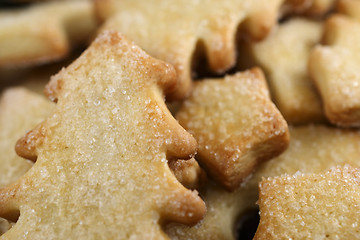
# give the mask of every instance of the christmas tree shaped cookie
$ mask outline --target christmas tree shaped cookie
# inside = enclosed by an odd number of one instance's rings
[[[153,59],[118,33],[107,31],[100,35],[93,43],[76,61],[53,77],[47,87],[47,96],[58,103],[52,115],[17,142],[17,151],[20,155],[37,160],[33,167],[20,180],[6,188],[0,190],[0,217],[14,220],[20,214],[19,221],[0,239],[167,239],[161,228],[162,223],[171,221],[194,224],[202,218],[205,212],[205,205],[196,193],[186,189],[177,181],[168,166],[167,159],[186,159],[191,157],[196,149],[196,142],[175,120],[165,106],[163,96],[176,85],[175,71],[166,63]]]
[[[207,66],[212,72],[221,73],[235,65],[236,55],[236,36],[238,32],[246,33],[256,40],[264,38],[276,22],[278,13],[282,0],[266,1],[267,0],[239,1],[230,0],[224,1],[211,1],[207,0],[195,1],[167,1],[101,0],[97,0],[94,5],[100,18],[106,21],[104,29],[115,29],[120,31],[143,48],[151,55],[174,65],[178,75],[179,81],[177,90],[171,94],[171,98],[181,98],[188,95],[191,89],[192,69],[202,58],[206,59]]]

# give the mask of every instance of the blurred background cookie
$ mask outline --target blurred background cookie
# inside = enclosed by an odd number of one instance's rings
[[[54,107],[52,103],[44,97],[41,96],[22,88],[12,88],[5,91],[2,95],[0,101],[0,147],[2,154],[0,158],[0,187],[3,187],[15,181],[27,171],[32,165],[32,163],[23,159],[16,155],[15,148],[16,141],[28,131],[29,131],[46,118]]]
[[[358,54],[360,50],[358,43],[360,40],[360,22],[347,16],[339,15],[334,15],[326,20],[322,45],[317,46],[311,53],[309,61],[309,72],[322,98],[324,105],[325,114],[329,121],[339,126],[350,127],[360,126],[360,76],[358,70],[360,66],[360,55]]]
[[[282,114],[289,124],[304,124],[325,121],[321,100],[307,72],[308,58],[311,50],[320,40],[323,31],[321,22],[314,21],[303,18],[293,18],[281,24],[275,29],[271,33],[266,39],[260,42],[253,42],[244,40],[239,43],[240,47],[241,55],[239,55],[239,66],[243,69],[252,66],[259,66],[264,70],[268,80],[272,98]]]
[[[199,60],[204,61],[202,64],[212,72],[220,75],[235,65],[236,57],[236,36],[239,32],[246,33],[253,38],[258,39],[264,38],[276,23],[280,6],[281,0],[267,1],[262,0],[244,1],[179,1],[173,2],[161,1],[136,1],[101,0],[95,1],[97,14],[105,22],[102,29],[116,29],[135,42],[152,56],[163,60],[173,65],[177,72],[179,81],[177,89],[167,98],[174,99],[182,99],[190,95],[193,76],[193,66],[198,64]]]
[[[52,1],[25,6],[20,8],[1,10],[0,15],[0,68],[17,68],[23,66],[29,66],[47,63],[63,58],[77,45],[82,44],[86,44],[98,26],[94,16],[92,0],[77,0],[75,1]]]

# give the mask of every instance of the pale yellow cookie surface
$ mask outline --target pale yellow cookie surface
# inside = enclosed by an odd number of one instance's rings
[[[169,162],[169,166],[172,171],[179,182],[187,188],[192,189],[199,189],[199,187],[205,183],[207,179],[205,171],[201,169],[197,161],[193,158],[192,159],[186,160],[170,160]]]
[[[239,216],[239,214],[243,213],[249,209],[255,208],[255,200],[251,202],[252,199],[256,199],[256,196],[252,196],[253,191],[240,191],[230,192],[226,190],[221,186],[217,185],[209,180],[206,185],[205,189],[201,190],[200,193],[206,204],[207,208],[207,212],[204,219],[200,223],[193,227],[186,226],[181,224],[173,223],[166,226],[166,231],[172,240],[185,240],[189,239],[206,240],[216,240],[220,239],[229,240],[235,240],[235,226]]]
[[[13,225],[14,224],[5,219],[0,217],[0,236],[10,229]]]
[[[303,124],[311,122],[325,121],[320,97],[307,73],[307,63],[310,52],[314,45],[318,43],[322,34],[322,28],[321,23],[308,20],[304,18],[293,18],[282,24],[272,31],[270,35],[263,41],[256,43],[245,43],[241,48],[246,48],[255,63],[262,67],[267,75],[272,96],[275,103],[284,117],[289,123],[296,124]],[[241,61],[246,61],[246,58]]]
[[[14,182],[29,170],[33,164],[32,162],[24,160],[16,155],[15,146],[17,140],[47,117],[53,108],[53,104],[43,97],[22,88],[12,88],[4,91],[0,99],[0,149],[2,153],[0,157],[0,188]],[[0,235],[7,231],[12,225],[7,220],[0,218]]]
[[[89,39],[97,24],[95,19],[92,0],[77,0],[75,1],[58,1],[39,3],[24,8],[13,10],[4,10],[0,11],[0,67],[16,67],[26,65],[35,65],[50,62],[62,58],[69,53],[71,49],[75,44],[82,43]]]
[[[205,212],[205,205],[196,193],[186,189],[177,181],[168,166],[167,159],[187,159],[196,152],[196,141],[178,124],[167,109],[163,100],[164,94],[176,84],[175,71],[170,65],[152,58],[116,32],[103,32],[76,61],[53,77],[47,88],[48,97],[57,102],[54,112],[40,125],[18,142],[16,151],[23,156],[37,159],[36,163],[20,180],[6,188],[0,190],[0,216],[13,220],[19,211],[20,216],[15,225],[0,238],[2,239],[168,239],[161,229],[163,222],[171,221],[194,224],[202,218]]]
[[[0,149],[2,153],[0,157],[0,187],[3,187],[15,181],[27,171],[33,164],[17,156],[15,150],[15,145],[18,139],[22,137],[27,131],[29,131],[46,118],[50,113],[53,108],[53,103],[41,96],[22,88],[12,88],[3,92],[0,102]]]
[[[360,234],[358,227],[360,224],[359,213],[360,215],[360,169],[347,166],[334,168],[327,172],[322,174],[306,174],[284,175],[264,180],[260,183],[260,194],[259,198],[260,214],[260,223],[254,239],[360,239]]]
[[[360,1],[356,0],[338,0],[337,5],[337,9],[336,7],[337,12],[344,14],[359,21],[360,21]]]
[[[360,22],[344,16],[337,15],[331,17],[326,21],[323,39],[325,45],[316,47],[312,52],[309,59],[309,72],[317,87],[323,100],[325,113],[329,121],[340,126],[360,126],[360,74],[358,70],[360,67],[360,48],[359,44],[360,38]]]
[[[360,132],[326,127],[320,125],[314,126],[289,127],[291,137],[290,144],[288,148],[283,154],[260,165],[252,177],[241,187],[237,190],[230,193],[221,187],[208,183],[205,190],[200,191],[208,208],[207,214],[202,222],[191,228],[178,224],[172,224],[166,228],[172,239],[195,239],[204,240],[209,239],[213,240],[222,239],[227,239],[231,240],[235,239],[234,229],[239,217],[246,213],[249,209],[257,209],[256,202],[258,199],[258,184],[263,177],[270,177],[279,176],[286,173],[292,175],[299,171],[306,173],[321,173],[326,171],[335,166],[348,164],[355,167],[360,167],[360,163],[358,160],[360,157]]]
[[[183,0],[172,2],[160,0],[156,1],[112,0],[100,0],[95,2],[98,15],[103,19],[108,19],[103,28],[119,30],[136,43],[151,55],[175,66],[179,80],[177,91],[171,94],[172,98],[182,98],[188,95],[191,89],[192,67],[196,61],[199,54],[207,60],[209,67],[213,72],[220,73],[235,65],[236,54],[235,39],[239,28],[257,39],[263,38],[276,22],[281,0],[267,1],[262,0],[244,1],[211,1],[207,0],[195,1],[187,1]]]
[[[336,2],[335,0],[285,0],[284,3],[283,10],[285,14],[303,14],[313,16],[322,16],[329,12],[334,6]]]
[[[279,154],[286,149],[289,138],[286,122],[270,99],[265,79],[260,69],[255,68],[251,70],[218,80],[212,79],[203,80],[195,83],[192,95],[185,101],[176,115],[177,119],[182,126],[194,136],[198,143],[198,149],[197,158],[211,176],[231,190],[236,189],[245,178],[253,172],[255,167],[261,162],[269,159]]]

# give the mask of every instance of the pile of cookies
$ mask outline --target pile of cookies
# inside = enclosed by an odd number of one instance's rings
[[[360,130],[360,46],[360,0],[256,0],[200,1],[80,0],[11,0],[0,4],[0,149],[3,153],[0,158],[0,239],[174,239],[356,239],[360,238]]]

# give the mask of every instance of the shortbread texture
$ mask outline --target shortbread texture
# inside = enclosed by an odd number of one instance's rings
[[[236,55],[236,37],[239,32],[245,33],[255,39],[263,39],[276,23],[281,0],[274,0],[270,2],[265,0],[240,0],[212,1],[208,0],[192,1],[181,0],[173,2],[159,0],[153,1],[129,0],[95,0],[97,13],[101,19],[106,20],[103,29],[114,29],[121,32],[141,47],[151,55],[172,64],[176,69],[179,81],[177,90],[169,95],[173,99],[183,98],[190,95],[193,75],[192,69],[200,60],[206,59],[207,66],[212,72],[222,73],[235,65]]]
[[[41,124],[17,142],[17,151],[20,155],[37,159],[33,167],[13,185],[0,190],[0,216],[10,219],[16,218],[17,212],[21,215],[15,225],[3,235],[0,239],[168,239],[161,229],[163,223],[169,221],[181,222],[187,224],[195,224],[202,218],[206,210],[203,202],[196,193],[185,188],[177,180],[169,168],[167,159],[188,159],[196,152],[196,142],[173,118],[164,103],[164,94],[176,85],[175,71],[170,65],[152,58],[117,32],[102,33],[79,58],[52,78],[46,90],[47,95],[57,103],[53,113]]]
[[[29,131],[44,120],[51,112],[54,106],[54,104],[43,96],[37,94],[23,88],[18,87],[6,90],[3,92],[0,100],[0,150],[2,153],[0,156],[0,188],[14,182],[27,171],[30,169],[33,163],[17,156],[15,149],[16,142],[28,131]]]
[[[323,173],[334,167],[339,166],[348,165],[359,168],[360,164],[358,160],[360,157],[360,132],[356,130],[341,129],[320,125],[309,125],[305,126],[290,127],[289,130],[291,137],[289,147],[280,155],[260,165],[251,177],[236,190],[232,192],[226,191],[223,187],[216,185],[209,181],[201,193],[207,206],[207,212],[203,221],[192,228],[179,224],[172,224],[168,226],[166,230],[173,240],[186,240],[190,239],[207,240],[214,240],[223,239],[236,240],[234,230],[239,217],[251,210],[255,210],[259,207],[255,204],[258,199],[258,185],[262,178],[274,177],[286,174],[292,175],[299,171],[303,173]]]
[[[87,44],[96,28],[97,24],[94,13],[92,0],[74,0],[72,1],[54,1],[34,4],[30,6],[16,9],[0,11],[0,67],[9,67],[32,66],[51,62],[63,58],[76,46],[80,44]]]
[[[250,42],[243,45],[245,51],[249,53],[255,64],[261,66],[268,78],[270,91],[275,103],[288,123],[293,124],[304,124],[318,122],[323,122],[325,119],[323,112],[321,99],[311,80],[307,70],[308,58],[313,47],[319,43],[322,33],[322,23],[309,20],[305,18],[293,18],[281,24],[269,34],[267,38],[260,42]],[[248,61],[247,55],[241,61]]]
[[[266,81],[260,69],[254,69],[217,80],[213,79],[208,79],[194,83],[194,92],[183,104],[176,116],[180,124],[195,137],[198,143],[198,151],[197,158],[212,177],[231,190],[236,189],[254,170],[259,163],[268,160],[284,151],[288,145],[289,137],[287,124],[278,110],[270,99]]]
[[[318,89],[323,101],[325,113],[330,122],[343,127],[356,127],[360,126],[360,75],[358,70],[360,66],[360,55],[358,54],[360,50],[358,43],[360,40],[360,22],[354,19],[341,15],[334,15],[326,21],[325,26],[322,46],[317,46],[312,52],[309,59],[309,72],[314,82]]]
[[[359,229],[360,221],[359,217],[360,211],[360,170],[346,166],[331,169],[329,172],[322,174],[296,174],[292,176],[288,175],[263,180],[260,184],[260,194],[259,198],[260,214],[260,223],[254,239],[360,239],[360,233]]]

